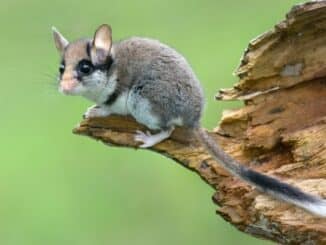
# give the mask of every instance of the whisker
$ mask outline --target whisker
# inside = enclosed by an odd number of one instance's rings
[[[46,96],[55,96],[59,95],[58,88],[59,82],[57,74],[57,72],[45,71],[44,71],[37,74],[35,74],[35,78],[34,82],[40,86],[42,92],[41,93]]]

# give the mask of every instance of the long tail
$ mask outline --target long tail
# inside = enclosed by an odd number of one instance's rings
[[[295,205],[300,207],[310,212],[322,217],[326,217],[326,200],[320,198],[320,197],[309,194],[302,191],[300,189],[271,177],[268,176],[255,171],[242,165],[223,151],[219,145],[210,137],[204,129],[198,129],[198,135],[201,142],[205,145],[207,149],[216,160],[222,164],[224,168],[233,174],[255,186],[259,190],[268,194],[276,198]]]

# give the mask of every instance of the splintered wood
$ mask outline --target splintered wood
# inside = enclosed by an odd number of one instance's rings
[[[249,167],[273,176],[301,188],[307,192],[317,194],[326,198],[326,28],[326,1],[314,1],[293,7],[287,15],[285,20],[276,25],[274,29],[262,35],[251,42],[242,59],[241,64],[236,73],[239,77],[239,81],[232,89],[222,89],[216,97],[220,100],[244,100],[244,108],[225,113],[220,124],[211,135],[233,157]],[[214,202],[220,206],[217,213],[242,231],[260,237],[284,244],[326,244],[326,220],[312,215],[292,205],[280,202],[257,191],[249,185],[233,177],[217,164],[187,129],[177,129],[169,139],[157,145],[151,149],[173,159],[201,176],[203,180],[217,190],[213,198]],[[107,118],[98,118],[83,120],[73,133],[89,136],[110,145],[129,147],[138,147],[132,138],[136,129],[145,130],[144,126],[139,125],[130,117],[111,116]]]

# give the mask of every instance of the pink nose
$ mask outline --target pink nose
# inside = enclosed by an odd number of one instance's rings
[[[62,80],[60,84],[61,88],[63,92],[70,92],[78,85],[78,81],[75,79],[64,79],[66,80]]]

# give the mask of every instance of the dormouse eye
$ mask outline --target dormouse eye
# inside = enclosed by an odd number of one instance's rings
[[[64,73],[65,69],[65,65],[62,63],[61,65],[60,63],[59,69],[59,73],[62,75]]]
[[[88,75],[93,71],[94,67],[92,63],[90,61],[86,60],[82,60],[78,63],[77,68],[77,72],[81,75]]]

